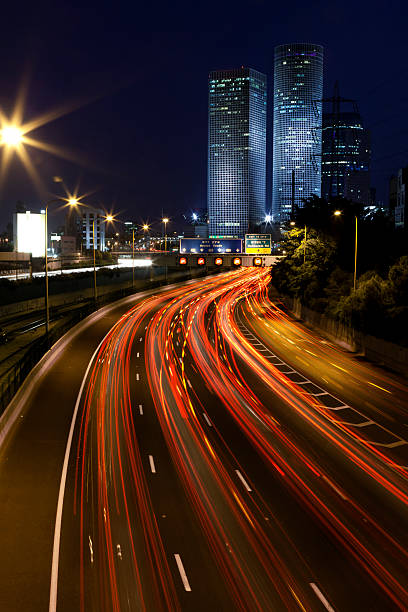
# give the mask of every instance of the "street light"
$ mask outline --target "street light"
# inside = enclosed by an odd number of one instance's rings
[[[21,129],[16,126],[10,125],[4,127],[1,131],[1,143],[7,146],[16,147],[22,142],[23,138],[23,133]]]
[[[163,218],[162,220],[164,224],[165,230],[165,252],[167,252],[167,224],[169,221],[169,219],[167,218]]]
[[[71,207],[77,206],[79,203],[79,199],[71,197],[68,200],[63,198],[56,198],[49,201],[45,204],[45,297],[46,319],[46,334],[48,339],[49,329],[49,304],[48,281],[48,218],[48,208],[50,204],[65,202]]]
[[[354,292],[356,289],[357,267],[357,260],[358,238],[358,220],[357,215],[354,215],[355,221],[355,235],[354,256],[354,266],[353,287]],[[343,211],[337,210],[333,212],[336,217],[337,217],[341,216],[342,212]]]
[[[148,232],[150,228],[150,226],[146,223],[144,223],[142,227],[142,228],[144,232],[145,238],[144,237],[145,248],[146,250],[146,232]],[[149,236],[149,252],[150,250],[150,234]]]

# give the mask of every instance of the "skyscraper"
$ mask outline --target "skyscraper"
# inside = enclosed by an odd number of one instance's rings
[[[338,84],[336,83],[333,97],[323,100],[331,104],[331,112],[323,112],[322,144],[322,196],[328,200],[332,197],[341,196],[368,206],[370,202],[370,178],[369,174],[370,154],[369,132],[365,130],[355,100],[340,98]],[[352,105],[352,110],[342,111],[340,105]]]
[[[302,206],[302,198],[321,195],[321,142],[323,75],[323,47],[314,44],[298,43],[275,46],[274,71],[273,185],[272,213],[274,222],[282,222],[288,219],[296,206]]]
[[[243,238],[246,233],[263,221],[265,213],[266,179],[266,76],[250,68],[243,68],[238,69],[214,71],[209,74],[208,167],[208,193],[209,237],[234,237]]]

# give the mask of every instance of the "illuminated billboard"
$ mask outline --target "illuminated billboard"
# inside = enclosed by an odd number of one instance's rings
[[[14,246],[16,251],[22,253],[31,253],[33,257],[45,257],[45,213],[37,214],[28,211],[24,213],[16,213],[14,216]]]
[[[260,254],[271,255],[271,234],[245,234],[245,254]]]
[[[210,239],[188,238],[180,238],[180,253],[195,253],[199,254],[206,253],[211,253],[215,254],[220,253],[242,253],[242,239]]]

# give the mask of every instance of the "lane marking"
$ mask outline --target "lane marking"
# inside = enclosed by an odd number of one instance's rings
[[[343,404],[341,400],[325,390],[317,384],[293,369],[292,371],[278,370],[290,379],[291,373],[300,376],[305,380],[299,382],[293,381],[296,385],[300,385],[309,383],[321,391],[316,393],[305,392],[312,397],[317,397],[322,395],[326,395],[339,402],[339,406],[332,407],[321,404],[321,407],[327,410],[334,411],[348,409],[366,420],[358,424],[340,421],[336,424],[342,424],[349,427],[362,427],[373,424],[379,429],[388,433],[398,440],[390,443],[384,443],[367,440],[369,445],[391,448],[391,449],[408,443],[407,441],[401,438],[394,433],[375,421],[370,422],[371,420],[367,415],[346,404]],[[280,361],[270,362],[275,366],[285,366],[291,369],[291,366],[282,360],[269,349],[267,349],[270,355],[264,357],[269,360],[275,359]],[[378,388],[383,391],[392,394],[392,392],[371,382],[367,381],[367,383]],[[332,362],[328,362],[332,365],[343,371],[348,373],[348,371]],[[256,342],[264,346],[252,332],[247,332],[254,338]],[[297,358],[308,367],[310,365],[302,359]],[[322,379],[328,384],[328,380]]]
[[[206,413],[203,412],[204,419],[205,419],[209,427],[212,427],[212,423],[211,422],[206,414]]]
[[[252,492],[252,490],[246,481],[243,477],[239,470],[235,470],[236,473],[241,481],[248,492]]]
[[[152,473],[156,473],[156,470],[153,456],[151,455],[149,455],[149,460],[151,471]]]
[[[381,390],[390,394],[392,394],[392,392],[374,383],[368,381],[368,385],[369,384]]]
[[[143,415],[143,409],[142,405],[139,405],[139,411],[140,415]]]
[[[183,564],[181,558],[179,554],[174,554],[174,555],[176,562],[182,581],[185,590],[189,592],[192,590],[189,583]]]
[[[140,380],[139,373],[136,373],[136,380],[139,381]]]
[[[140,355],[138,351],[137,353],[137,357],[138,359]]]
[[[58,572],[60,549],[62,514],[67,474],[68,465],[74,431],[77,415],[84,387],[91,367],[97,354],[105,339],[106,334],[95,350],[87,366],[76,401],[67,442],[62,471],[58,499],[54,535],[52,562],[50,590],[49,612],[56,612],[57,604],[58,578]]]
[[[90,556],[91,564],[93,564],[94,560],[93,546],[91,537],[89,534],[88,539],[89,537],[89,542]]]
[[[312,589],[315,593],[328,612],[335,612],[334,608],[332,607],[317,585],[313,582],[309,583]]]

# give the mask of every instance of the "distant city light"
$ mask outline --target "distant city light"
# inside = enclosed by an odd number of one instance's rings
[[[193,213],[192,216],[193,220],[197,220],[198,218],[197,214],[195,213]]]
[[[266,214],[265,218],[265,222],[267,223],[271,223],[272,219],[272,216],[270,214]]]
[[[334,211],[334,215],[336,216],[340,216],[342,213],[343,212],[339,210],[335,210],[337,211]]]

